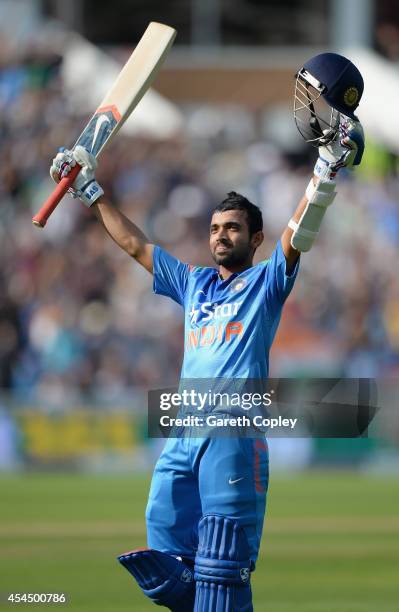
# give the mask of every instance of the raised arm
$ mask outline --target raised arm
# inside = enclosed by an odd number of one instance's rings
[[[88,207],[92,208],[95,214],[109,235],[126,253],[132,257],[148,271],[153,273],[153,251],[154,247],[139,228],[105,198],[103,190],[95,179],[96,159],[82,147],[78,146],[72,151],[65,150],[59,153],[53,161],[50,171],[52,178],[57,182],[62,176],[66,176],[77,162],[81,165],[82,169],[73,185],[74,190],[73,195],[79,198]]]
[[[121,212],[102,196],[96,202],[93,206],[94,211],[97,217],[104,227],[106,231],[115,242],[129,255],[151,273],[153,272],[153,250],[154,246],[149,241],[141,230]]]
[[[336,193],[335,177],[340,168],[352,169],[356,165],[360,164],[364,149],[364,139],[363,130],[359,121],[348,120],[342,122],[336,138],[332,143],[319,147],[319,156],[314,169],[314,174],[293,216],[290,220],[281,237],[282,246],[287,263],[288,272],[293,269],[300,253],[309,251],[318,233],[323,218],[327,208],[334,200]]]
[[[291,226],[287,226],[283,232],[281,237],[281,241],[282,247],[286,260],[286,269],[288,274],[290,274],[294,268],[300,254],[300,251],[292,246],[291,241],[294,231]],[[291,219],[295,222],[298,223],[304,212],[308,203],[309,202],[305,194],[300,201]]]

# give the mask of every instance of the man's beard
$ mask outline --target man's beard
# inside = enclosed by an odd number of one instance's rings
[[[249,257],[250,259],[251,251],[249,245],[242,245],[239,247],[235,247],[228,246],[228,251],[221,253],[216,252],[216,250],[212,253],[212,257],[217,265],[221,265],[227,268],[236,267],[241,265],[248,261]],[[217,245],[220,246],[226,246],[224,245]]]

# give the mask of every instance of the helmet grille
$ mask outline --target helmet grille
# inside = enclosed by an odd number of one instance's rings
[[[323,86],[313,79],[311,84],[307,79],[307,75],[301,71],[296,75],[294,102],[294,118],[297,127],[304,140],[316,146],[325,145],[334,140],[338,132],[340,121],[340,112],[328,105],[322,95],[324,90]]]

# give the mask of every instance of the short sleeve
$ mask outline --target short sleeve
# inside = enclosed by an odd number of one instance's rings
[[[286,259],[282,248],[281,241],[279,241],[271,257],[266,263],[265,287],[267,304],[267,309],[274,317],[282,307],[293,287],[299,268],[299,257],[293,271],[288,275],[286,271]]]
[[[183,306],[188,280],[189,268],[188,264],[184,264],[158,246],[155,246],[153,253],[153,289],[155,293],[169,297],[179,304]]]

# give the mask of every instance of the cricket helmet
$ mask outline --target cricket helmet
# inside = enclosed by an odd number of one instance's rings
[[[352,119],[358,120],[354,114],[363,93],[364,85],[362,75],[355,65],[344,56],[334,53],[322,53],[312,58],[306,62],[296,75],[296,79],[294,103],[294,113],[295,121],[299,131],[305,140],[316,145],[327,144],[335,138],[339,128],[341,114]]]

